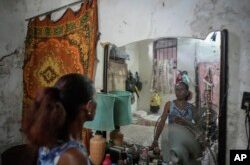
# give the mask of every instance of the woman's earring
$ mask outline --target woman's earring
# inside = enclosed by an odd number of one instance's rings
[[[88,115],[91,115],[92,114],[90,109],[89,111],[88,109]]]

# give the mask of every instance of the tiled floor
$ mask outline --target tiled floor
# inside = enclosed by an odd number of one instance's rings
[[[135,124],[140,125],[151,126],[155,126],[155,125],[161,114],[162,113],[152,114],[148,114],[147,112],[143,111],[135,111],[137,112],[133,112],[133,119],[132,123]]]
[[[148,116],[147,112],[143,111],[137,111],[133,113],[133,120],[131,125],[121,127],[121,131],[123,132],[124,136],[124,140],[130,143],[133,143],[145,146],[150,146],[153,140],[154,132],[154,127],[157,120],[160,116],[160,112],[159,114],[149,114]]]
[[[152,126],[145,126],[132,124],[130,125],[121,127],[121,131],[124,135],[124,141],[125,141],[132,144],[138,144],[144,146],[150,146],[153,140],[154,131],[154,127]]]

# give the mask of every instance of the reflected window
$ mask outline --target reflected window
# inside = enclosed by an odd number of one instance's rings
[[[160,91],[164,93],[170,93],[170,94],[174,92],[174,88],[176,74],[177,64],[177,39],[175,38],[168,38],[164,39],[160,39],[155,41],[154,44],[153,65],[153,78],[152,89],[155,91]]]

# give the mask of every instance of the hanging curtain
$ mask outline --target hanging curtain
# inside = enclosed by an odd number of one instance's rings
[[[38,89],[47,86],[53,86],[60,76],[70,73],[81,73],[87,75],[91,79],[93,79],[93,75],[98,28],[97,15],[97,4],[96,0],[91,3],[83,3],[78,11],[75,12],[68,8],[62,17],[57,21],[53,22],[48,14],[45,19],[41,21],[37,17],[29,22],[25,45],[25,57],[23,71],[24,94],[23,105],[24,110],[30,105],[35,96]]]
[[[209,69],[211,72],[211,82],[213,85],[211,92],[211,96],[212,108],[218,115],[219,111],[219,102],[220,84],[220,63],[216,62],[212,63],[207,62],[203,62],[198,64],[198,80],[200,97],[199,100],[199,106],[201,107],[205,107],[206,97],[205,93],[206,87],[204,80],[208,74]]]
[[[174,91],[174,87],[176,74],[177,62],[177,41],[178,40],[169,38],[167,39],[161,39],[154,42],[154,47],[153,68],[152,89],[155,91],[161,92],[164,94],[168,93],[169,94],[173,93]]]

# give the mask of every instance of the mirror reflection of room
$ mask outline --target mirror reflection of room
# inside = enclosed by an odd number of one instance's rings
[[[204,40],[200,39],[188,38],[181,37],[175,38],[167,38],[149,39],[132,43],[118,48],[114,45],[111,47],[108,70],[108,78],[109,90],[126,90],[132,93],[131,103],[132,103],[133,124],[122,128],[128,141],[146,146],[150,146],[154,138],[155,134],[154,130],[164,110],[165,104],[176,99],[175,89],[179,82],[183,82],[188,86],[189,94],[188,102],[195,107],[196,115],[198,119],[191,121],[199,126],[205,137],[204,141],[208,141],[214,148],[218,149],[218,118],[219,110],[220,80],[220,52],[221,36],[220,32],[211,32]],[[147,138],[142,140],[132,135],[130,130],[141,129],[146,128],[148,132],[144,134]],[[165,123],[169,123],[168,118]]]
[[[125,76],[129,79],[131,75],[135,85],[138,78],[141,84],[141,88],[134,91],[134,101],[132,105],[132,110],[134,114],[144,114],[158,116],[161,114],[166,101],[170,101],[175,99],[174,87],[178,78],[183,77],[189,86],[189,89],[192,93],[192,98],[189,102],[200,108],[206,106],[206,97],[205,92],[207,88],[212,88],[212,109],[218,114],[219,102],[220,58],[220,32],[211,32],[205,40],[190,38],[169,38],[154,40],[150,39],[136,42],[120,47],[118,51],[124,54],[125,61],[121,64],[118,62],[119,58],[115,59],[111,56],[109,70],[109,87],[111,90],[116,89],[125,89],[126,85]],[[159,104],[159,108],[158,111],[150,108],[150,104]]]

